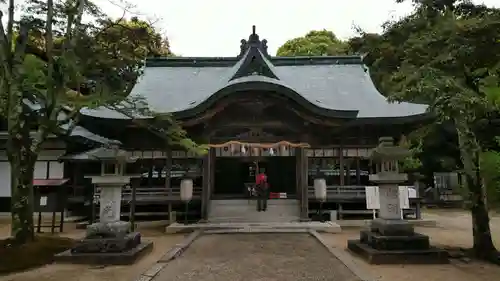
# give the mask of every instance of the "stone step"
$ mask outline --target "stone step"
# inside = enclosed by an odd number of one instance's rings
[[[240,228],[236,229],[217,229],[204,231],[204,234],[220,234],[241,233],[309,233],[310,230],[305,228],[301,229],[297,229],[289,228],[291,229],[283,228],[284,229],[276,228],[277,229],[271,228]]]
[[[167,226],[166,231],[168,233],[173,233],[190,232],[194,230],[202,230],[207,231],[218,230],[223,232],[226,231],[238,230],[245,229],[243,230],[254,229],[260,231],[290,231],[294,230],[301,231],[304,229],[313,230],[320,232],[338,233],[342,230],[336,223],[330,222],[320,223],[322,222],[230,222],[212,223],[203,223],[187,225],[176,223]]]
[[[256,204],[258,200],[254,199],[249,200],[247,199],[228,199],[226,200],[211,200],[210,203],[212,206],[227,205],[241,205]],[[299,201],[295,199],[269,199],[268,201],[268,205],[298,205]]]
[[[297,210],[280,210],[269,208],[264,212],[257,212],[254,207],[253,209],[241,210],[233,210],[235,209],[229,210],[212,210],[208,213],[210,217],[217,216],[237,216],[235,217],[242,216],[287,216],[285,215],[293,216],[297,216],[301,213]]]
[[[256,212],[257,210],[257,206],[242,206],[238,207],[234,206],[223,206],[225,207],[217,206],[211,206],[210,211],[210,213],[221,212]],[[273,206],[267,206],[267,211],[272,213],[277,212],[290,212],[295,213],[300,211],[298,206],[283,207]]]
[[[298,221],[300,213],[298,200],[291,199],[289,200],[268,200],[267,212],[259,212],[256,210],[257,204],[257,200],[212,200],[210,204],[210,208],[208,220],[212,222],[221,222],[225,223],[236,222],[287,222]]]
[[[299,217],[294,217],[290,216],[284,217],[263,217],[257,218],[253,217],[215,217],[208,220],[211,223],[232,223],[230,222],[239,223],[244,223],[242,222],[250,223],[269,222],[267,223],[276,222],[297,222],[300,220]]]

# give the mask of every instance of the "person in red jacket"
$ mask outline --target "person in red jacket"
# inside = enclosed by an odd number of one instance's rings
[[[256,175],[256,181],[257,205],[257,211],[265,211],[267,210],[268,188],[267,176],[265,172],[265,169],[261,168],[259,174]]]

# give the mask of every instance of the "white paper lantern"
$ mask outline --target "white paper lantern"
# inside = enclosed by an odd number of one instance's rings
[[[314,180],[314,188],[315,198],[319,201],[323,202],[326,201],[327,195],[327,189],[326,182],[324,178],[319,178]]]
[[[183,179],[180,184],[180,197],[182,201],[187,202],[191,200],[193,195],[193,183],[192,179]]]
[[[280,155],[283,156],[289,156],[289,149],[288,151],[287,146],[283,145],[281,146],[280,147]]]

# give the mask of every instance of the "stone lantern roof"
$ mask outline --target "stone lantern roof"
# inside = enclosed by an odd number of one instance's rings
[[[60,158],[60,160],[75,161],[107,161],[126,162],[130,162],[128,163],[135,162],[138,158],[130,156],[128,152],[117,147],[98,147],[82,153],[71,155],[64,156]]]
[[[395,161],[402,160],[411,155],[411,151],[409,149],[399,146],[394,146],[394,141],[392,137],[381,137],[379,140],[379,144],[376,148],[371,151],[370,159],[377,162],[388,161]]]

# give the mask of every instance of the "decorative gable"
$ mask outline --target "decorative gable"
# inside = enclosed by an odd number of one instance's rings
[[[231,76],[230,81],[236,79],[247,76],[258,75],[280,80],[273,70],[274,66],[268,59],[269,56],[267,52],[267,40],[260,40],[259,37],[255,32],[255,26],[253,26],[253,33],[250,35],[249,40],[242,40],[241,51],[238,57],[240,59],[234,68],[234,74]]]

